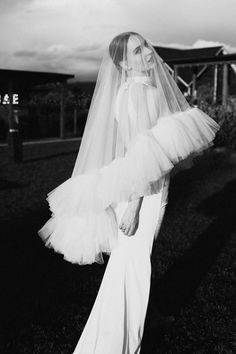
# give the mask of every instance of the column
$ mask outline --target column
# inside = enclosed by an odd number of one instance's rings
[[[223,64],[223,79],[222,96],[222,105],[226,106],[227,102],[228,92],[228,64]]]
[[[64,118],[65,94],[65,88],[66,84],[64,81],[60,86],[60,138],[63,139],[65,138],[65,125]]]
[[[218,78],[218,66],[216,63],[214,66],[214,78],[213,93],[213,103],[216,103],[217,98],[217,94]]]

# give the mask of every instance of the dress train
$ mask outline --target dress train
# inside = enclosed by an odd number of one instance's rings
[[[154,239],[154,235],[158,232],[164,212],[165,204],[162,204],[163,197],[162,192],[144,197],[139,214],[139,226],[134,236],[126,236],[119,228],[118,235],[118,244],[113,250],[109,258],[107,265],[96,299],[89,317],[79,340],[73,354],[139,354],[140,352],[150,289],[151,271],[151,263],[150,258]],[[120,202],[114,209],[116,214],[118,226],[127,206],[129,202]]]

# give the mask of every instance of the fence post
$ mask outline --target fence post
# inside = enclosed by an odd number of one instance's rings
[[[74,136],[76,136],[77,130],[77,117],[78,113],[77,102],[74,107],[74,119],[73,130]]]
[[[218,65],[216,64],[214,64],[214,79],[213,94],[213,103],[216,103],[217,99],[217,94],[218,78]]]
[[[65,112],[64,108],[65,94],[65,82],[62,82],[60,85],[60,138],[63,139],[65,138],[65,125],[64,118]]]
[[[192,101],[195,107],[197,104],[197,76],[198,70],[196,66],[192,66],[191,68],[192,74]]]

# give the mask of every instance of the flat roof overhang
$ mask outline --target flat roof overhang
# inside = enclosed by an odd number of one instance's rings
[[[13,90],[20,89],[29,89],[35,86],[50,83],[65,83],[69,79],[74,78],[74,75],[59,73],[46,72],[34,71],[18,70],[4,69],[0,69],[0,89],[7,91],[11,83]]]
[[[207,65],[224,64],[236,64],[236,53],[232,53],[234,54],[219,55],[211,57],[203,57],[199,58],[199,57],[194,58],[182,59],[176,58],[175,60],[174,58],[166,61],[167,65],[175,65],[179,67],[193,66],[204,65],[209,64]]]

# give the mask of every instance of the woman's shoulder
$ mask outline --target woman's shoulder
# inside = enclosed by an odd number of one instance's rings
[[[133,77],[129,78],[124,82],[120,85],[120,90],[128,89],[129,88],[149,90],[157,90],[157,88],[150,78],[145,76],[143,77]]]
[[[151,82],[143,80],[130,80],[123,82],[119,89],[117,97],[117,105],[123,107],[124,107],[129,103],[127,102],[131,102],[134,107],[138,107],[141,103],[153,104],[152,103],[157,100],[158,96],[158,90]]]
[[[148,101],[153,99],[157,96],[158,92],[157,87],[153,86],[151,82],[147,82],[137,81],[138,82],[133,82],[130,87],[130,94],[131,100],[137,104],[139,104],[139,102],[146,98]]]
[[[155,86],[150,82],[151,83],[147,82],[133,82],[130,87],[132,91],[132,88],[135,92],[135,90],[140,91],[153,92],[157,91],[157,87]]]
[[[122,83],[118,91],[119,94],[123,94],[128,93],[130,92],[132,96],[135,96],[136,94],[143,93],[156,93],[158,88],[150,83],[138,81],[127,81],[123,83]]]

